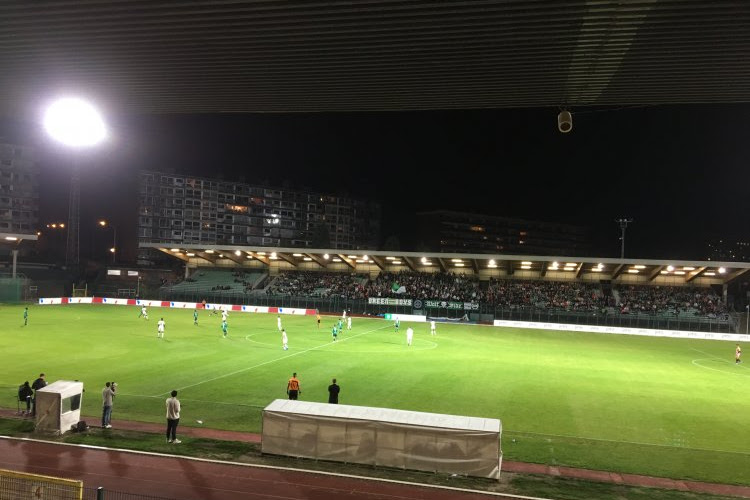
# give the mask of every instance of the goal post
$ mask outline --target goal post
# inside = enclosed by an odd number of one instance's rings
[[[46,500],[83,500],[83,481],[65,479],[42,475],[18,472],[0,469],[0,500],[33,500],[37,499]]]

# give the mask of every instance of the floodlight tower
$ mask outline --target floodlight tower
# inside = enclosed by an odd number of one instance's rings
[[[621,244],[621,253],[620,258],[624,260],[625,246],[625,235],[627,227],[629,223],[633,222],[633,219],[623,218],[614,220],[619,224],[621,231],[621,238],[620,236]]]
[[[44,126],[47,132],[52,138],[74,150],[95,146],[104,140],[107,135],[106,127],[99,113],[94,106],[80,98],[62,98],[52,103],[46,111],[44,118]],[[74,162],[70,188],[67,238],[66,249],[66,264],[78,265],[80,252],[79,230],[80,214],[80,174],[77,160],[74,156]]]

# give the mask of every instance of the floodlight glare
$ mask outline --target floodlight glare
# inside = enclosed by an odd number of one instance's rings
[[[105,125],[97,110],[89,103],[79,98],[64,98],[56,101],[46,110],[44,118],[44,126],[48,134],[57,141],[72,147],[83,147],[96,145],[108,137]]]

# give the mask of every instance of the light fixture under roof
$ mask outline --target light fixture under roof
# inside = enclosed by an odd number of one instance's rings
[[[189,257],[194,257],[195,255],[194,253],[190,252],[189,251],[186,255]]]
[[[718,270],[719,273],[722,274],[726,273],[726,268],[723,267],[719,267]]]
[[[489,262],[490,265],[495,265],[496,263],[497,262],[493,259],[490,259]]]
[[[272,252],[270,256],[271,258],[276,259],[277,257],[277,256],[276,252]]]
[[[393,263],[391,264],[396,265],[401,265],[401,261],[395,260],[391,262]]]
[[[667,266],[667,271],[670,272],[674,271],[674,266],[670,265]]]
[[[427,261],[427,258],[426,257],[422,257],[420,260],[423,264]]]
[[[303,260],[306,261],[312,261],[312,258],[308,257],[304,257]]]
[[[687,273],[684,271],[674,271],[674,274],[677,275],[684,275]]]
[[[690,266],[684,266],[683,269],[685,271],[693,271],[697,268]]]
[[[635,265],[634,264],[633,269],[636,269],[641,270],[646,268],[646,266],[644,265]]]
[[[334,262],[341,262],[341,259],[337,257],[335,257],[331,260]]]
[[[292,255],[295,257],[301,257],[304,255],[300,253],[293,253]]]
[[[233,253],[237,256],[240,256],[241,255],[241,251],[239,250],[237,250]]]
[[[456,266],[454,267],[464,267],[465,265],[465,264],[461,262],[457,262],[453,264]]]
[[[463,262],[463,260],[458,258],[454,258],[450,260],[453,261],[451,262],[458,263]]]
[[[638,274],[640,271],[638,269],[630,268],[632,269],[628,269],[627,272],[633,274]]]
[[[264,256],[266,255],[266,252],[257,252],[256,251],[257,255]]]
[[[329,254],[325,253],[327,254],[324,254],[323,258],[326,260],[328,260],[330,258]]]
[[[578,265],[577,263],[572,263],[570,262],[565,264],[566,267],[573,266],[574,266],[574,267]]]
[[[358,256],[352,255],[348,255],[347,258],[352,259],[357,259]]]
[[[172,252],[180,252],[180,249],[178,248],[173,248],[169,250]]]
[[[214,252],[215,251],[211,249],[207,249],[206,251],[205,249],[205,253],[209,254],[213,254]]]
[[[254,258],[250,255],[247,255],[246,258],[247,259],[251,259]]]
[[[706,272],[705,271],[704,276],[714,276],[717,274],[713,272]]]
[[[391,260],[391,261],[395,260],[395,257],[391,256],[387,256],[386,259],[387,260]]]
[[[531,266],[532,264],[532,262],[528,261],[522,261],[521,264],[527,266]]]
[[[520,268],[526,270],[532,269],[531,268],[531,266],[529,265],[521,265]]]

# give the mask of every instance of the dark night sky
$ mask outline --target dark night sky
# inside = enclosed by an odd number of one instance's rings
[[[591,227],[595,233],[598,256],[619,256],[617,217],[626,216],[636,219],[628,231],[628,256],[648,258],[702,258],[705,239],[712,235],[747,235],[746,215],[750,204],[746,186],[750,185],[750,105],[694,106],[574,110],[574,132],[564,135],[556,131],[556,110],[498,110],[286,115],[188,115],[109,117],[112,140],[100,150],[83,155],[82,218],[113,217],[135,237],[134,214],[123,211],[135,189],[130,174],[142,168],[165,169],[211,177],[221,174],[226,178],[312,189],[378,199],[384,207],[383,237],[400,232],[406,244],[414,211],[442,208],[527,218],[567,222]],[[55,218],[66,219],[69,157],[61,148],[44,145],[40,159],[45,176],[42,185],[42,223]],[[36,125],[5,121],[0,134],[10,137],[18,135],[18,129],[34,130]],[[50,143],[37,137],[38,144]]]

